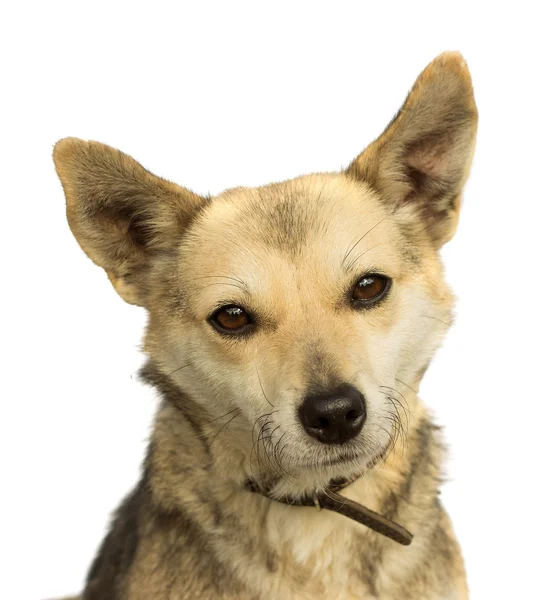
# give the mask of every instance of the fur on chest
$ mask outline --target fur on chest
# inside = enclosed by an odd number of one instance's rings
[[[339,515],[323,510],[277,505],[271,511],[265,530],[268,545],[276,560],[267,566],[275,569],[275,573],[270,572],[270,583],[276,582],[277,592],[281,590],[286,594],[292,593],[293,597],[326,598],[375,598],[374,568],[363,559],[363,553],[367,548],[371,554],[378,555],[379,550],[375,543],[374,534],[361,525]]]
[[[256,496],[243,505],[244,516],[250,521],[241,538],[253,535],[258,542],[253,555],[242,558],[242,551],[238,552],[235,568],[244,572],[251,582],[263,597],[284,599],[289,598],[377,598],[378,594],[379,571],[384,568],[382,556],[410,550],[382,537],[360,524],[334,512],[307,507],[291,506]],[[378,482],[372,483],[368,476],[344,492],[346,496],[380,509],[385,494]],[[238,539],[241,547],[245,540]],[[384,579],[392,575],[386,572]]]

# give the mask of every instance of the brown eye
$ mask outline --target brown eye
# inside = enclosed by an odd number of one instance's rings
[[[355,285],[352,291],[351,300],[359,304],[368,304],[380,300],[388,290],[390,286],[391,280],[384,276],[376,274],[370,274],[361,278]]]
[[[253,322],[245,310],[238,306],[233,305],[229,305],[219,309],[210,317],[210,321],[218,331],[226,333],[239,333],[244,330]]]

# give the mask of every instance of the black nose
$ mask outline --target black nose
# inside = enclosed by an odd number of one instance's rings
[[[306,431],[313,437],[326,444],[342,444],[358,435],[366,418],[366,410],[364,396],[354,387],[348,384],[343,384],[335,389],[325,393],[307,396],[299,409],[299,417]]]

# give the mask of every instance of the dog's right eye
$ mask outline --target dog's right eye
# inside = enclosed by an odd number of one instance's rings
[[[228,334],[237,334],[246,332],[254,323],[248,313],[241,307],[234,305],[228,305],[218,309],[210,316],[209,321],[218,332]]]

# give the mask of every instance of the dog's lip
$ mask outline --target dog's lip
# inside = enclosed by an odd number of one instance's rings
[[[388,448],[385,448],[382,452],[378,453],[371,457],[370,453],[354,451],[350,452],[346,452],[335,457],[321,461],[320,466],[327,467],[338,466],[353,461],[361,461],[365,459],[367,463],[365,468],[371,468],[378,462],[383,459],[386,455]]]

